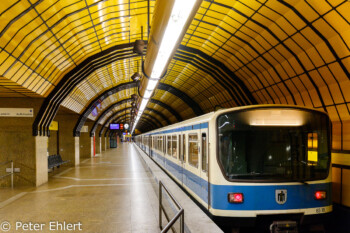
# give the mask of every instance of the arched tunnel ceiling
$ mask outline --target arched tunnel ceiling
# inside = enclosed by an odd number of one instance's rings
[[[95,71],[86,78],[81,82],[80,82],[63,102],[62,105],[70,109],[79,113],[82,113],[86,107],[93,99],[112,87],[131,81],[131,75],[140,70],[141,60],[140,56],[135,58],[132,58],[119,60],[108,65],[102,67]],[[121,98],[129,97],[133,94],[135,94],[136,88],[131,88],[117,93],[107,98],[109,99],[104,99],[101,103],[102,107],[107,106]],[[94,116],[91,115],[89,118],[95,120]]]
[[[350,75],[350,2],[345,0],[259,0],[253,1],[237,0],[203,0],[202,4],[169,65],[168,72],[161,82],[173,87],[189,96],[197,104],[204,113],[214,110],[216,106],[229,107],[259,103],[275,103],[294,104],[322,109],[328,112],[333,122],[333,130],[338,136],[350,131],[350,85],[349,81]],[[48,97],[54,88],[71,79],[65,77],[75,68],[91,57],[119,45],[123,47],[128,56],[110,62],[106,61],[99,67],[96,60],[96,69],[90,74],[75,82],[71,82],[68,95],[55,103],[59,104],[81,114],[94,99],[106,90],[122,83],[130,81],[130,76],[139,69],[141,57],[130,54],[130,46],[123,46],[141,38],[141,26],[143,26],[143,37],[147,40],[147,22],[148,0],[90,1],[47,0],[15,1],[5,0],[0,3],[0,97]],[[163,114],[172,123],[198,115],[193,108],[171,93],[158,88],[147,107]],[[101,103],[103,109],[122,99],[130,97],[135,91],[131,88],[110,96]],[[151,0],[149,8],[151,20],[155,1]],[[342,139],[334,141],[332,146],[339,149]],[[167,105],[168,109],[156,104],[157,100]],[[50,121],[58,110],[52,110]],[[98,116],[89,115],[89,119],[96,120]],[[155,118],[160,117],[151,112],[149,114]],[[120,47],[119,54],[125,51]]]

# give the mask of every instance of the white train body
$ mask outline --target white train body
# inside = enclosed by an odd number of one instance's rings
[[[254,218],[260,215],[289,214],[298,214],[302,216],[313,216],[332,212],[331,197],[330,142],[330,132],[328,116],[321,112],[305,108],[280,105],[258,105],[220,110],[149,132],[135,137],[136,143],[163,168],[167,171],[169,175],[206,209],[211,215],[225,217]],[[322,125],[313,129],[312,122],[322,118]],[[311,149],[310,140],[315,140],[318,147]],[[239,198],[243,199],[236,202],[232,199],[237,192]],[[278,139],[268,139],[279,136],[287,138],[285,141]],[[295,142],[288,144],[288,135],[292,138]],[[301,160],[303,150],[308,158]],[[315,195],[326,195],[320,199],[315,198]],[[257,147],[260,147],[267,152],[260,151]],[[164,144],[165,140],[172,143]],[[260,154],[255,159],[255,154]]]

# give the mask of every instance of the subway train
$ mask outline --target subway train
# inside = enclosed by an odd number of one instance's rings
[[[332,211],[331,186],[331,123],[327,114],[323,112],[308,108],[288,105],[254,105],[227,109],[223,109],[136,136],[135,141],[138,146],[160,166],[207,211],[211,217],[221,220],[225,219],[237,226],[256,224],[263,221],[292,220],[299,225],[306,225],[324,221]]]

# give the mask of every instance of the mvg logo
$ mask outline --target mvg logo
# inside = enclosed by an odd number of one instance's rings
[[[275,190],[275,198],[277,203],[282,205],[283,204],[287,201],[287,190],[285,189],[281,190]]]

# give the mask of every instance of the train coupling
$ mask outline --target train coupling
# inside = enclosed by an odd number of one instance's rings
[[[298,225],[296,221],[274,221],[270,226],[270,233],[298,233]]]

